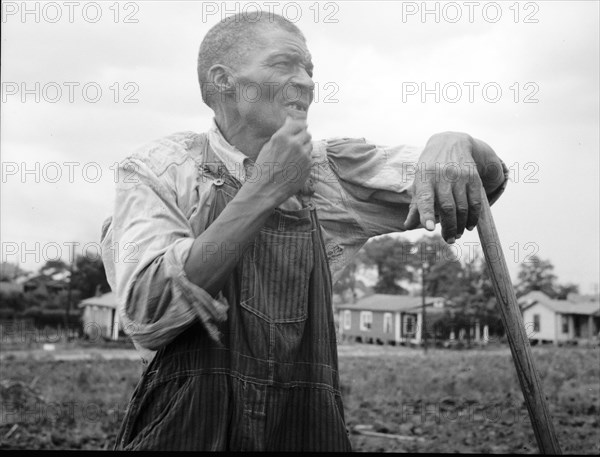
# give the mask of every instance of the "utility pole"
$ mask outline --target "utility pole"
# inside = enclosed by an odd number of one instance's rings
[[[65,331],[68,339],[69,332],[68,330],[69,322],[69,316],[71,308],[72,294],[72,285],[74,264],[75,260],[74,255],[75,254],[74,243],[71,243],[69,271],[68,294],[67,299],[65,319]]]
[[[424,353],[427,354],[427,344],[426,321],[426,297],[425,282],[425,278],[426,270],[428,266],[427,262],[423,262],[422,267],[422,272],[421,276],[422,282],[422,289],[421,293],[422,301],[422,321],[421,336],[423,341],[423,345]]]

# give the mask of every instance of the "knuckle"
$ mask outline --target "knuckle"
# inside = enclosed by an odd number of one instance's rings
[[[431,200],[431,202],[434,198],[434,195],[432,191],[427,188],[419,188],[417,191],[417,198],[422,201],[423,200]]]
[[[455,182],[461,178],[462,178],[462,173],[458,170],[454,168],[449,168],[444,171],[444,172],[443,176],[446,180],[451,182]]]

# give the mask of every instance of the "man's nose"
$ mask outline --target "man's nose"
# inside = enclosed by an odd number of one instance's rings
[[[290,82],[304,93],[308,94],[309,102],[312,102],[314,90],[315,85],[312,78],[304,68],[300,67],[295,75]]]
[[[308,73],[305,68],[299,66],[297,73],[293,79],[295,83],[310,91],[314,90],[314,83],[311,76]]]

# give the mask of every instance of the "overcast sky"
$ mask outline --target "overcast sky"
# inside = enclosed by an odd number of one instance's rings
[[[309,116],[309,128],[314,138],[341,136],[366,138],[381,145],[404,144],[423,145],[433,133],[447,130],[464,131],[489,143],[510,168],[512,183],[492,210],[511,273],[516,280],[518,264],[534,253],[553,262],[560,282],[577,282],[584,292],[592,292],[599,276],[599,2],[477,2],[427,2],[425,16],[422,2],[356,2],[253,2],[265,10],[271,9],[295,22],[305,33],[315,66],[314,79],[319,90]],[[23,14],[22,2],[2,2],[1,238],[3,259],[33,270],[59,252],[66,260],[70,241],[87,244],[87,255],[95,255],[102,222],[112,211],[115,164],[135,148],[153,139],[181,130],[205,131],[212,114],[202,103],[196,77],[196,54],[202,38],[211,26],[237,8],[243,12],[245,3],[202,2],[122,2],[116,7],[111,3],[28,2],[29,13]],[[465,242],[478,241],[475,231],[458,241],[466,254]],[[244,10],[250,14],[257,8],[251,5]],[[413,238],[425,232],[421,230],[409,234]]]

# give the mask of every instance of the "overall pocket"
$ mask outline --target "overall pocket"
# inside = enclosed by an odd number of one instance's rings
[[[243,257],[243,265],[241,283],[241,307],[270,323],[286,323],[301,322],[307,319],[310,279],[312,270],[314,266],[314,257],[312,237],[310,232],[280,232],[267,228],[263,228]]]

